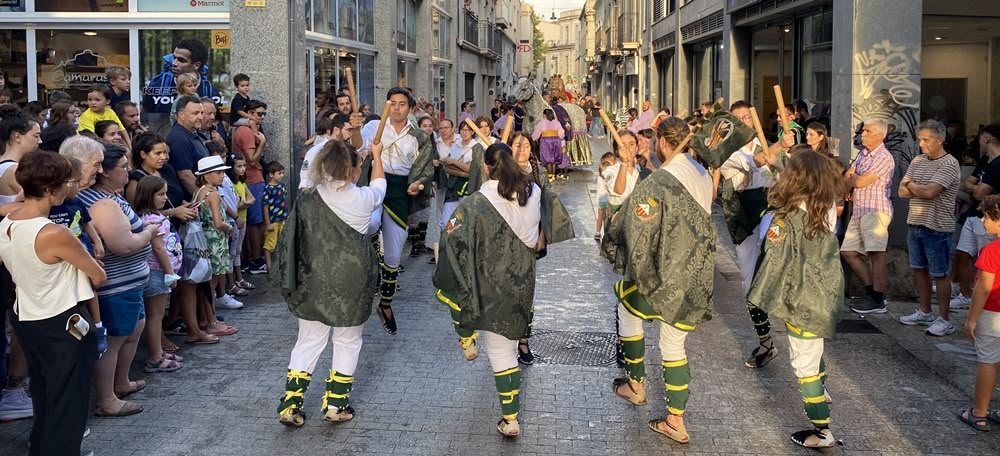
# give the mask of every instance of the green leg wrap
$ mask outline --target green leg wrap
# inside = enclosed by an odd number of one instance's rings
[[[629,379],[633,381],[643,383],[646,373],[644,359],[645,348],[644,341],[644,337],[641,333],[640,335],[626,337],[619,336],[625,359],[625,370]]]
[[[296,371],[289,369],[286,378],[286,391],[279,405],[277,410],[280,415],[290,409],[302,409],[304,393],[305,393],[311,380],[311,374],[306,372]]]
[[[757,335],[760,340],[764,340],[771,337],[770,332],[771,331],[768,313],[753,304],[747,303],[747,307]]]
[[[686,404],[690,396],[689,387],[691,376],[689,365],[686,359],[672,361],[664,360],[662,364],[663,368],[663,375],[666,392],[667,410],[669,414],[676,415],[683,415],[686,408]]]
[[[517,419],[520,408],[519,399],[519,391],[521,380],[519,367],[514,368],[499,372],[494,373],[495,382],[501,407],[501,411],[503,418],[510,420]]]
[[[417,228],[417,234],[416,241],[417,239],[417,244],[422,246],[425,242],[428,229],[428,222],[419,222]]]
[[[473,338],[474,334],[474,330],[462,328],[460,325],[461,317],[461,312],[449,307],[450,314],[452,318],[454,327],[457,334],[463,339],[469,339]]]
[[[326,381],[326,391],[323,398],[322,411],[326,411],[330,406],[339,408],[343,408],[349,405],[349,396],[353,383],[353,376],[339,374],[335,371],[331,369],[329,378]]]
[[[821,380],[824,386],[827,379],[827,375],[825,361],[822,357],[820,361],[819,372],[820,377],[821,375]]]
[[[381,269],[381,285],[380,289],[381,293],[381,299],[383,303],[391,304],[393,300],[396,290],[396,285],[399,273],[398,267],[392,268],[389,267],[383,263],[380,263]]]
[[[800,389],[803,399],[805,412],[807,416],[816,428],[823,429],[829,427],[830,423],[830,406],[825,402],[823,381],[826,378],[824,364],[821,362],[820,374],[813,376],[798,379]]]

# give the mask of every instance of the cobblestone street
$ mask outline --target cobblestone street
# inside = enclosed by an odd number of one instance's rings
[[[647,420],[665,415],[655,327],[647,324],[648,405],[637,408],[614,396],[610,384],[621,373],[613,363],[614,302],[612,286],[616,278],[594,243],[594,170],[573,171],[570,180],[554,183],[574,218],[577,239],[553,246],[538,266],[533,348],[543,358],[522,370],[522,437],[506,440],[494,430],[500,411],[485,350],[475,362],[464,362],[446,308],[435,299],[427,257],[405,258],[395,308],[400,331],[396,336],[385,335],[374,316],[366,325],[364,344],[351,399],[357,414],[353,421],[335,426],[323,421],[319,411],[330,350],[321,359],[305,398],[306,426],[297,430],[279,425],[275,413],[298,326],[275,290],[269,290],[263,276],[253,276],[258,288],[241,310],[223,312],[226,322],[240,327],[239,333],[214,346],[182,347],[185,368],[173,373],[143,374],[139,362],[146,358],[141,347],[132,377],[145,379],[150,386],[131,398],[145,406],[144,413],[124,418],[91,418],[91,433],[82,446],[101,456],[152,455],[299,455],[333,453],[340,455],[505,455],[814,454],[789,442],[789,433],[808,427],[795,378],[788,362],[783,325],[775,324],[780,357],[760,371],[743,367],[743,358],[756,341],[744,304],[728,234],[721,224],[714,318],[688,337],[688,353],[693,377],[686,418],[692,443],[681,446],[645,428]],[[827,343],[828,388],[834,400],[832,430],[843,445],[827,453],[856,455],[993,454],[1000,452],[1000,432],[977,434],[954,417],[959,409],[970,407],[974,356],[941,350],[972,345],[959,334],[936,340],[893,320],[913,305],[898,303],[887,314],[862,320],[848,314],[837,337]],[[24,455],[31,420],[0,424],[0,455]],[[594,140],[594,161],[608,148],[605,142]],[[963,322],[965,311],[960,311],[956,324]]]

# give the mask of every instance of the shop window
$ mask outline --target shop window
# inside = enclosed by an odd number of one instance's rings
[[[0,0],[0,12],[25,12],[25,0]]]
[[[314,52],[314,65],[315,69],[314,80],[316,95],[325,92],[329,94],[334,94],[348,87],[346,79],[346,68],[350,68],[356,79],[355,83],[358,99],[358,104],[372,104],[374,89],[374,56],[354,53],[342,50],[327,48],[316,48]]]
[[[139,65],[143,112],[154,131],[165,133],[169,127],[169,113],[173,108],[177,94],[174,76],[184,72],[195,72],[201,75],[197,91],[198,96],[212,98],[223,107],[219,111],[227,114],[234,92],[230,67],[230,53],[228,43],[222,44],[217,40],[212,39],[213,34],[221,31],[201,30],[139,30]],[[255,97],[255,80],[250,80],[250,97]],[[127,38],[125,44],[127,54]]]
[[[27,71],[26,34],[24,30],[0,30],[0,76],[2,80],[0,84],[0,92],[7,96],[8,91],[10,97],[8,101],[20,104],[26,103],[28,98],[27,91]]]
[[[105,70],[112,66],[130,67],[128,32],[124,30],[36,30],[39,98],[44,99],[43,95],[55,90],[65,91],[76,101],[82,103],[86,102],[88,88],[95,84],[106,84]]]
[[[358,58],[358,62],[359,68],[357,73],[359,80],[357,88],[359,101],[361,103],[368,104],[374,106],[382,106],[374,101],[378,98],[375,93],[375,55],[360,54]],[[378,109],[373,109],[374,113]]]
[[[397,81],[396,85],[400,87],[408,87],[412,89],[412,82],[411,78],[416,75],[414,71],[415,62],[408,60],[402,59],[398,61],[397,70]]]
[[[75,0],[35,0],[35,10],[39,12],[128,12],[128,0],[91,0],[87,1]],[[163,0],[155,0],[160,3]]]

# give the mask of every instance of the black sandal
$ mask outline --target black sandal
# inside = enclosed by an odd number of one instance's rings
[[[531,365],[535,361],[536,357],[532,352],[527,342],[518,342],[518,361],[523,364],[527,365]]]
[[[745,366],[751,368],[762,368],[777,356],[777,352],[772,340],[770,347],[768,347],[762,344],[755,348],[752,352],[750,356],[745,362]]]
[[[377,313],[382,323],[383,328],[389,335],[396,335],[397,331],[397,327],[391,305],[387,305],[383,303],[379,303]]]

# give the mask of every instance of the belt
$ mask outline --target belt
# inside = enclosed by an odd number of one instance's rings
[[[558,137],[561,135],[559,135],[557,130],[544,130],[541,135],[543,137]]]

